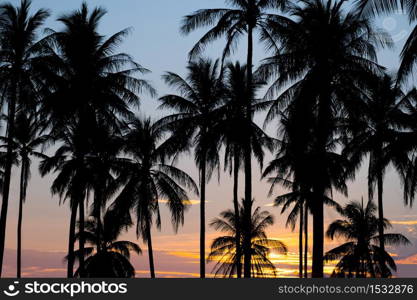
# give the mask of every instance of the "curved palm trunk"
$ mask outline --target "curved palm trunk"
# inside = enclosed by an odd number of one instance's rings
[[[22,158],[22,162],[20,180],[20,184],[19,207],[18,217],[17,234],[17,278],[21,278],[21,263],[22,241],[22,230],[23,210],[23,203],[25,202],[26,190],[26,185],[25,183],[27,180],[26,176],[27,172],[27,165],[24,158]]]
[[[13,166],[13,147],[12,143],[8,143],[7,148],[6,161],[4,175],[3,191],[2,193],[3,197],[2,202],[0,218],[0,279],[2,275],[5,243],[6,228],[8,208],[10,187],[12,164]],[[7,129],[7,136],[9,140],[13,139],[14,135],[15,119],[16,110],[17,94],[17,84],[15,79],[12,89],[11,98],[9,105],[9,109]]]
[[[239,169],[239,157],[238,153],[235,152],[234,157],[234,167],[233,165],[234,171],[233,169],[234,174],[233,178],[234,182],[233,191],[233,200],[235,217],[236,237],[236,246],[237,266],[236,264],[237,272],[237,278],[241,278],[242,276],[242,271],[241,256],[242,252],[241,247],[241,229],[239,225],[240,219],[239,207],[238,192]]]
[[[251,224],[251,219],[252,211],[251,213],[252,201],[252,176],[251,153],[250,136],[249,134],[244,151],[245,173],[245,188],[244,211],[245,214],[244,219],[244,237],[243,242],[244,264],[244,278],[251,278],[251,238],[250,234]],[[252,76],[253,54],[253,28],[248,25],[248,44],[247,67],[247,94],[246,115],[248,130],[250,129],[252,118],[251,98]]]
[[[147,242],[148,250],[149,262],[150,272],[151,278],[156,278],[155,273],[154,261],[152,244],[151,231],[150,224],[148,220],[147,225]]]
[[[307,278],[308,278],[308,212],[308,206],[306,202],[305,204],[305,208],[304,219],[305,217],[304,224],[305,241],[304,246],[304,277]]]
[[[75,232],[76,226],[76,220],[78,207],[77,203],[74,202],[76,201],[71,201],[71,211],[70,222],[69,231],[68,252],[67,274],[68,279],[69,278],[73,278],[74,277],[74,273],[73,273],[75,257],[74,256]]]
[[[200,197],[200,278],[205,278],[205,209],[206,187],[206,156],[207,155],[203,154],[203,160],[202,162],[200,179],[201,183],[200,192],[201,192]]]
[[[85,277],[85,262],[84,258],[85,246],[84,229],[85,225],[85,216],[84,201],[84,197],[80,198],[79,205],[79,248],[80,252],[79,263],[79,275],[81,278]]]
[[[303,205],[300,205],[299,211],[300,209],[299,232],[299,277],[302,278],[303,278],[303,229],[304,213],[304,209]]]

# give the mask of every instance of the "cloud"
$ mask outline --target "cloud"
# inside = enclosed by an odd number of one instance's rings
[[[391,224],[398,225],[417,225],[417,220],[407,220],[399,221],[393,220],[395,221],[391,221]]]

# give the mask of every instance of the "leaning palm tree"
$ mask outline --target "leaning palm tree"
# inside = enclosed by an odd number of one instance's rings
[[[221,213],[221,218],[217,218],[212,221],[210,225],[217,230],[223,232],[230,234],[216,238],[212,243],[211,250],[207,260],[217,262],[214,268],[215,276],[220,275],[231,278],[238,274],[238,268],[242,267],[243,256],[237,254],[236,234],[239,227],[243,226],[244,222],[243,217],[243,212],[244,208],[240,203],[239,208],[241,217],[237,220],[234,211],[228,210]],[[274,218],[268,211],[261,211],[261,207],[257,207],[254,211],[251,220],[251,233],[250,237],[251,243],[251,277],[276,277],[276,268],[269,256],[272,252],[287,254],[287,248],[285,244],[278,240],[268,238],[265,231],[268,227],[274,225]],[[242,235],[238,241],[242,246],[244,239]]]
[[[175,73],[168,73],[163,76],[164,81],[170,86],[178,90],[179,95],[165,95],[159,99],[162,103],[160,108],[173,110],[174,114],[162,119],[161,122],[167,125],[170,129],[175,131],[175,135],[180,139],[184,140],[185,149],[190,147],[194,147],[195,160],[199,170],[200,186],[200,277],[205,278],[205,222],[206,183],[210,178],[214,169],[218,166],[219,157],[218,154],[219,144],[216,140],[213,130],[218,118],[218,109],[224,96],[225,92],[222,80],[219,77],[219,61],[213,62],[207,59],[201,59],[196,62],[190,62],[187,68],[188,72],[187,77],[183,78]]]
[[[324,258],[327,261],[339,260],[332,275],[334,277],[359,277],[363,278],[370,277],[384,277],[393,275],[391,271],[396,271],[396,264],[388,252],[377,245],[380,239],[378,235],[378,226],[379,221],[376,215],[376,205],[370,200],[365,208],[363,202],[351,202],[344,207],[340,214],[345,218],[337,220],[330,224],[327,232],[327,236],[332,239],[339,237],[345,238],[347,242],[327,252]],[[406,245],[410,244],[409,240],[401,234],[384,234],[384,239],[386,244],[395,245]],[[384,219],[384,227],[387,228],[391,226],[389,221]]]
[[[139,93],[145,91],[154,96],[155,91],[146,81],[136,78],[135,75],[148,71],[139,65],[128,55],[124,53],[116,53],[117,47],[130,30],[123,30],[107,38],[99,34],[98,29],[100,21],[107,12],[101,8],[89,9],[85,2],[80,9],[62,16],[57,20],[65,26],[61,31],[48,30],[49,34],[42,42],[43,59],[48,63],[36,64],[36,70],[41,76],[43,85],[47,86],[53,91],[46,94],[42,102],[42,112],[49,120],[54,135],[61,135],[62,131],[71,134],[77,130],[76,135],[83,139],[76,139],[72,148],[81,168],[80,174],[84,173],[84,160],[92,149],[87,147],[96,128],[105,122],[110,127],[117,132],[123,121],[132,116],[129,105],[139,105],[140,100]],[[85,202],[84,192],[78,192],[72,195],[80,198],[74,200],[73,205],[79,205],[80,231],[83,231],[83,223]],[[73,255],[69,254],[67,274],[69,278],[73,276]],[[71,220],[70,237],[74,237],[76,208],[74,206]],[[69,252],[73,251],[73,241],[69,238]],[[78,128],[74,129],[74,124],[79,124]],[[80,264],[84,263],[81,255]],[[79,244],[83,244],[82,237]]]
[[[130,123],[130,128],[125,136],[125,144],[124,151],[130,157],[121,163],[122,168],[119,180],[123,183],[123,187],[112,206],[122,215],[132,212],[136,218],[136,232],[139,239],[140,234],[144,242],[147,243],[151,278],[155,278],[155,273],[151,230],[154,222],[159,229],[161,222],[159,208],[159,202],[165,200],[171,214],[171,219],[175,232],[184,221],[184,213],[187,208],[188,198],[186,188],[197,194],[198,188],[191,177],[186,173],[167,162],[170,156],[174,155],[177,150],[176,139],[171,137],[164,141],[165,129],[159,123],[155,123],[148,119],[135,119]]]
[[[232,6],[232,8],[216,9],[202,9],[197,11],[190,15],[184,17],[181,30],[185,35],[199,28],[214,25],[195,45],[189,54],[190,58],[194,58],[198,56],[207,45],[215,40],[225,36],[227,40],[226,45],[223,51],[223,60],[231,54],[235,49],[239,39],[242,35],[247,34],[247,64],[246,106],[245,113],[247,130],[251,127],[253,115],[251,102],[253,78],[253,51],[254,33],[258,30],[261,34],[261,40],[270,39],[269,27],[268,22],[280,17],[269,12],[272,9],[284,10],[291,1],[285,0],[234,0],[225,2]],[[249,230],[249,225],[251,216],[252,182],[252,168],[251,163],[252,155],[248,138],[244,151],[245,185],[245,199],[247,199],[245,214],[246,225],[243,230]],[[245,277],[250,277],[250,241],[247,236],[244,246],[243,251],[245,255],[245,263],[244,272]]]
[[[266,119],[273,119],[283,112],[290,118],[295,118],[306,133],[301,136],[308,137],[302,149],[315,155],[310,157],[309,167],[315,170],[312,187],[316,199],[313,204],[313,260],[312,277],[323,277],[323,245],[324,241],[323,222],[323,198],[330,194],[336,183],[340,188],[344,186],[343,180],[330,177],[329,171],[339,157],[335,150],[338,145],[339,121],[353,113],[356,107],[355,102],[361,100],[360,94],[365,88],[365,83],[376,73],[382,73],[382,68],[376,64],[376,47],[382,45],[390,45],[391,39],[382,33],[376,33],[368,20],[352,12],[345,13],[342,2],[315,0],[305,0],[301,6],[293,6],[289,12],[292,18],[283,18],[271,22],[271,34],[278,42],[270,47],[278,47],[275,55],[265,60],[259,71],[259,75],[265,79],[275,80],[267,93],[268,97],[274,95],[283,88],[289,87],[273,104]],[[352,177],[352,174],[346,173],[345,179]]]
[[[20,6],[16,7],[10,3],[3,3],[0,7],[0,80],[2,94],[1,95],[1,105],[7,103],[8,114],[7,123],[7,136],[11,141],[14,137],[15,125],[15,118],[17,105],[27,105],[37,100],[37,94],[33,82],[32,62],[39,54],[36,44],[37,32],[49,15],[48,11],[43,9],[38,10],[31,15],[29,11],[30,9],[31,1],[27,0],[22,0]],[[4,172],[4,181],[2,193],[3,197],[2,202],[0,220],[0,278],[2,272],[6,230],[6,226],[9,198],[11,172],[13,161],[13,146],[10,144],[7,150]]]
[[[235,216],[238,221],[240,217],[238,188],[239,180],[239,171],[242,167],[242,162],[244,158],[244,147],[247,137],[250,136],[252,151],[262,169],[266,149],[272,150],[274,148],[275,140],[271,138],[253,121],[250,131],[242,131],[246,121],[244,117],[246,106],[246,78],[247,76],[246,67],[238,62],[234,64],[230,63],[226,66],[225,75],[225,80],[226,94],[220,111],[221,113],[219,122],[215,126],[213,130],[221,137],[221,142],[225,148],[225,169],[229,169],[230,174],[233,174],[233,203]],[[252,110],[257,111],[262,108],[263,102],[252,97]],[[257,90],[261,88],[264,84],[256,81],[253,85],[253,94],[255,95]],[[237,255],[241,255],[240,243],[237,243]],[[241,228],[237,228],[236,237],[239,241]],[[241,278],[241,270],[238,266],[237,271],[237,277]]]
[[[351,118],[351,123],[353,137],[347,145],[344,151],[351,159],[360,165],[365,155],[369,155],[368,181],[369,199],[373,199],[375,186],[377,187],[377,199],[379,226],[380,248],[385,251],[384,234],[383,184],[385,172],[389,164],[399,160],[399,157],[404,157],[404,151],[400,150],[398,154],[392,151],[392,147],[402,135],[401,131],[406,125],[404,121],[408,118],[405,114],[405,105],[410,99],[414,95],[413,91],[405,95],[390,76],[386,75],[376,80],[371,87],[370,92],[364,101],[359,103],[361,114],[356,118]]]
[[[85,231],[82,233],[86,242],[92,246],[84,249],[84,256],[86,257],[84,275],[87,278],[131,278],[135,277],[135,270],[130,261],[130,252],[134,252],[138,255],[142,253],[140,247],[135,243],[128,241],[118,241],[119,236],[131,226],[130,218],[122,217],[111,210],[107,210],[103,217],[99,219],[92,217],[86,221],[85,227]],[[80,276],[80,270],[76,270],[75,276]],[[76,233],[76,239],[80,238],[81,233]],[[82,253],[77,253],[78,257]]]
[[[31,159],[32,156],[39,159],[44,159],[46,156],[42,153],[46,144],[50,138],[50,136],[43,133],[42,126],[38,120],[31,115],[21,112],[16,116],[15,125],[14,140],[10,140],[7,138],[0,138],[7,145],[12,144],[14,152],[17,157],[17,163],[20,163],[21,172],[20,175],[20,186],[17,233],[17,278],[21,278],[21,260],[22,236],[23,206],[26,200],[26,193],[31,174],[30,168],[32,160]]]

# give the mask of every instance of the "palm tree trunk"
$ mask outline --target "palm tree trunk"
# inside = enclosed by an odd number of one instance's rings
[[[314,209],[313,212],[313,243],[312,266],[312,278],[323,278],[323,272],[324,238],[324,216],[323,212],[324,208],[323,201],[324,189],[320,188],[315,191],[316,198],[313,204]]]
[[[85,275],[85,271],[84,273],[85,267],[84,259],[85,245],[84,231],[85,223],[85,216],[84,201],[84,197],[80,197],[79,206],[79,249],[80,253],[79,260],[79,274],[82,279]]]
[[[3,197],[2,202],[0,218],[0,279],[2,275],[4,253],[7,218],[9,198],[11,176],[11,172],[13,163],[13,145],[9,142],[7,146],[6,162],[5,166],[4,177],[3,189],[2,193]],[[8,115],[7,134],[8,140],[12,140],[14,136],[15,119],[17,96],[17,80],[14,80],[8,111]]]
[[[233,199],[234,209],[235,213],[236,241],[236,246],[237,266],[236,264],[237,272],[237,278],[241,278],[242,277],[241,250],[241,229],[239,225],[240,220],[239,211],[238,189],[239,171],[239,157],[238,152],[237,154],[235,150],[234,156],[234,160],[233,169],[234,174]]]
[[[17,233],[17,278],[21,278],[21,261],[22,241],[22,230],[23,208],[23,204],[25,200],[25,193],[26,195],[25,187],[25,183],[26,165],[23,158],[22,159],[21,172],[20,181],[20,185],[19,206],[18,218]]]
[[[70,221],[69,232],[68,253],[67,275],[68,278],[72,278],[74,277],[74,273],[73,273],[75,257],[74,256],[75,232],[76,226],[76,221],[78,206],[76,202],[75,201],[71,201],[71,212]]]
[[[304,277],[307,278],[308,278],[308,212],[308,205],[306,201],[305,202],[305,208],[304,219],[305,217],[304,224],[305,239],[304,248],[305,246],[304,253]]]
[[[251,137],[248,135],[244,151],[245,171],[245,188],[244,211],[244,237],[243,242],[244,264],[244,278],[251,278],[251,237],[250,233],[251,229],[251,224],[252,192],[252,181],[251,150]],[[249,24],[248,29],[248,44],[247,67],[247,95],[246,116],[248,133],[250,129],[252,121],[251,94],[252,82],[253,49],[253,29]]]
[[[154,261],[152,243],[151,232],[151,228],[149,220],[147,223],[147,240],[148,250],[149,262],[150,272],[151,278],[156,278],[155,273]]]
[[[299,210],[300,210],[299,227],[299,277],[302,278],[303,278],[303,230],[304,212],[304,208],[302,204],[301,203]]]
[[[200,278],[205,278],[205,262],[206,264],[205,257],[205,209],[206,187],[206,157],[205,152],[203,155],[201,168],[200,183],[200,193],[201,191],[200,198]]]
[[[379,240],[380,244],[381,252],[385,251],[384,228],[384,220],[383,199],[383,176],[381,171],[379,171],[377,176],[378,176],[377,180],[378,198],[378,224]],[[387,271],[385,265],[385,261],[383,265],[383,270],[381,270],[382,276],[383,277],[387,277]]]

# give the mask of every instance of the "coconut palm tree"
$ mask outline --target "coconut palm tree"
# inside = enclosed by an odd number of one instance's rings
[[[384,234],[383,184],[385,172],[389,164],[399,160],[399,156],[404,156],[404,150],[397,153],[391,151],[393,143],[396,143],[401,134],[402,129],[407,125],[403,122],[408,118],[405,114],[405,105],[415,93],[413,91],[406,95],[401,90],[390,76],[386,75],[374,82],[366,99],[359,104],[361,113],[357,118],[352,118],[353,137],[344,150],[347,155],[351,157],[351,161],[355,161],[360,165],[364,157],[369,154],[368,183],[369,199],[373,199],[375,187],[377,187],[377,204],[378,208],[380,248],[385,251]]]
[[[382,72],[382,68],[375,63],[377,46],[390,44],[391,40],[385,34],[376,34],[368,20],[352,12],[344,13],[343,2],[315,0],[305,0],[301,6],[293,6],[289,12],[292,18],[271,21],[272,35],[278,42],[270,47],[279,45],[276,55],[266,59],[258,71],[262,79],[275,79],[267,94],[270,98],[282,88],[291,86],[281,94],[272,106],[268,116],[269,120],[279,115],[283,110],[288,112],[288,117],[303,120],[300,124],[308,134],[303,149],[313,154],[309,165],[314,172],[312,187],[316,199],[313,204],[313,277],[323,277],[323,244],[324,240],[323,215],[324,197],[330,194],[335,183],[344,190],[343,180],[329,177],[329,172],[339,156],[335,151],[338,144],[338,131],[340,120],[356,109],[355,102],[360,101],[358,96],[364,89],[365,82],[376,73]],[[346,171],[345,178],[350,178]]]
[[[239,227],[243,226],[243,212],[244,208],[242,204],[239,204],[240,216],[236,224],[237,219],[233,210],[226,210],[221,213],[221,217],[213,220],[210,225],[217,230],[229,234],[229,235],[216,238],[212,243],[211,250],[207,260],[217,262],[214,268],[215,276],[220,275],[231,278],[237,275],[238,271],[237,269],[242,266],[242,256],[237,254],[236,234]],[[267,238],[265,230],[274,224],[274,218],[268,211],[261,211],[261,207],[257,207],[254,211],[251,220],[251,260],[251,277],[276,277],[276,268],[269,258],[269,254],[273,252],[287,254],[287,248],[285,244],[279,240]],[[239,240],[239,244],[243,244],[244,237],[242,235]]]
[[[244,117],[246,106],[246,76],[247,78],[246,66],[241,66],[238,62],[234,64],[230,63],[226,66],[225,75],[226,96],[220,110],[221,114],[220,121],[215,125],[213,130],[221,137],[221,142],[225,147],[225,169],[229,169],[230,174],[233,175],[233,203],[235,216],[238,221],[240,217],[238,188],[239,180],[239,171],[242,166],[242,162],[244,158],[244,146],[247,136],[251,135],[251,148],[261,168],[263,167],[264,155],[265,148],[271,151],[274,146],[275,140],[271,138],[253,121],[250,132],[242,131],[246,121]],[[263,102],[252,97],[252,109],[254,112],[263,108]],[[264,84],[256,81],[253,85],[253,94],[256,95],[257,90],[261,88]],[[242,267],[237,266],[237,277],[241,278]],[[241,228],[237,228],[236,239],[240,240]],[[241,255],[240,243],[237,243],[237,255]],[[237,260],[238,265],[241,260]]]
[[[332,275],[334,277],[382,277],[391,276],[392,271],[396,271],[396,264],[388,252],[377,245],[380,239],[378,235],[379,220],[376,214],[376,205],[369,200],[365,208],[363,202],[351,202],[344,207],[340,214],[345,218],[337,220],[330,224],[326,234],[329,238],[333,239],[337,237],[341,237],[346,239],[346,243],[331,250],[326,253],[324,259],[327,261],[339,260]],[[406,245],[410,244],[409,240],[401,234],[384,234],[384,239],[387,245]],[[389,221],[384,219],[384,227],[387,228],[391,226]],[[389,274],[386,273],[388,269]]]
[[[190,62],[187,68],[188,72],[187,77],[183,78],[175,73],[168,72],[162,77],[169,86],[178,89],[179,95],[172,94],[163,96],[159,99],[162,103],[160,108],[173,110],[174,114],[162,119],[161,122],[166,124],[173,129],[178,137],[184,140],[185,146],[194,147],[194,155],[200,178],[200,274],[201,278],[205,278],[205,216],[206,194],[206,183],[210,178],[214,169],[218,166],[219,158],[218,153],[220,145],[215,139],[216,135],[212,129],[215,125],[218,119],[218,111],[225,92],[222,80],[219,77],[220,70],[218,61],[213,62],[207,59],[201,59],[195,62]]]
[[[138,244],[128,241],[118,241],[119,236],[132,225],[130,218],[123,217],[108,209],[101,220],[91,216],[85,223],[84,239],[92,247],[86,247],[83,254],[86,258],[84,276],[88,278],[131,278],[135,277],[135,270],[130,261],[130,251],[140,255],[142,252]],[[80,276],[80,270],[76,270],[75,276]],[[81,234],[79,231],[75,236],[78,240]],[[82,255],[77,253],[77,256]]]
[[[168,158],[177,152],[176,138],[164,140],[165,130],[159,122],[155,123],[148,119],[135,119],[130,123],[130,128],[125,136],[125,145],[124,150],[129,157],[122,165],[123,169],[119,179],[124,185],[112,206],[123,215],[131,211],[136,216],[136,232],[139,239],[140,234],[144,242],[147,243],[151,278],[155,278],[155,273],[151,229],[154,222],[159,229],[161,225],[159,207],[159,202],[165,200],[171,214],[171,219],[175,232],[184,221],[184,213],[187,209],[188,199],[186,188],[198,195],[198,188],[191,177],[181,170],[172,165],[167,163]]]
[[[303,131],[300,120],[291,119],[282,114],[281,121],[281,133],[283,137],[275,159],[271,161],[264,171],[263,177],[267,177],[271,185],[269,196],[273,195],[276,185],[279,185],[291,191],[276,197],[273,205],[278,207],[282,206],[281,215],[292,207],[287,219],[286,226],[291,228],[294,232],[298,218],[299,222],[299,277],[307,276],[308,238],[308,216],[312,209],[312,204],[314,200],[313,185],[314,172],[313,165],[309,166],[314,160],[314,154],[305,149],[305,142],[308,138]],[[335,179],[340,177],[340,183],[335,185],[341,192],[346,193],[347,188],[343,183],[346,168],[338,168],[348,164],[345,157],[336,154],[331,151],[327,155],[334,158],[328,160],[333,163],[328,165],[328,171]],[[325,205],[340,211],[340,206],[333,200],[326,195],[323,199]],[[303,250],[303,230],[305,237],[305,242]]]
[[[124,53],[116,53],[117,46],[121,43],[129,31],[123,30],[107,38],[98,33],[98,27],[101,19],[107,12],[101,8],[89,10],[87,4],[83,3],[80,9],[62,16],[57,20],[65,26],[61,31],[49,30],[50,34],[42,41],[43,57],[46,63],[37,65],[37,72],[42,75],[43,84],[48,86],[53,91],[46,94],[42,102],[42,112],[50,121],[54,135],[59,135],[63,132],[70,134],[76,133],[77,137],[73,139],[72,147],[75,151],[73,157],[77,157],[78,165],[84,171],[86,157],[92,150],[86,146],[91,145],[89,141],[97,128],[104,122],[115,131],[122,125],[122,121],[132,116],[129,105],[139,105],[139,93],[146,91],[153,96],[156,92],[146,81],[136,78],[135,74],[147,72],[128,55]],[[80,187],[78,192],[71,196],[78,196],[71,205],[79,205],[80,232],[83,228],[85,189]],[[72,277],[73,258],[73,239],[69,238],[68,277]],[[75,231],[76,207],[73,207],[70,229],[70,237],[74,237]],[[84,256],[80,256],[80,264],[83,265]],[[82,248],[83,240],[81,235],[80,243]],[[68,141],[68,136],[62,138]]]
[[[32,163],[31,156],[42,159],[46,156],[42,153],[50,137],[42,132],[42,126],[37,118],[20,111],[16,117],[14,137],[11,141],[7,138],[0,138],[1,141],[3,141],[5,145],[11,144],[16,157],[16,163],[20,163],[21,172],[20,175],[20,186],[19,203],[17,233],[17,278],[21,278],[21,260],[22,238],[23,206],[26,200],[26,193],[31,174],[30,168]]]
[[[230,4],[231,8],[216,9],[202,9],[197,11],[190,15],[184,17],[181,30],[185,35],[202,27],[213,26],[195,45],[189,54],[190,58],[194,58],[198,56],[206,46],[215,40],[225,36],[227,40],[226,45],[223,51],[223,60],[230,55],[234,51],[239,40],[245,33],[247,36],[247,63],[246,108],[245,112],[246,124],[248,130],[251,126],[253,117],[251,103],[253,76],[253,51],[254,33],[258,30],[261,34],[261,40],[269,39],[269,21],[279,18],[278,16],[270,13],[272,9],[284,10],[291,1],[285,0],[234,0],[225,2]],[[246,225],[243,230],[249,230],[249,225],[251,216],[252,182],[252,168],[251,163],[252,155],[250,145],[250,140],[247,139],[244,154],[245,182],[245,199],[247,200],[245,213]],[[250,241],[248,238],[249,234],[246,234],[247,240],[245,241],[243,250],[245,257],[245,264],[244,269],[245,277],[250,277]]]
[[[53,138],[61,144],[53,156],[42,160],[39,166],[41,177],[52,172],[59,172],[52,184],[51,189],[52,194],[58,194],[60,197],[60,204],[69,199],[71,212],[69,229],[67,274],[68,278],[72,278],[75,259],[74,249],[75,237],[75,232],[77,217],[77,209],[80,208],[79,214],[79,218],[83,218],[86,194],[91,187],[91,182],[86,160],[86,154],[91,146],[88,139],[89,134],[83,124],[79,123],[62,129],[59,134]],[[79,226],[83,226],[82,221]],[[80,245],[80,250],[83,250]]]
[[[30,13],[31,0],[22,0],[19,6],[15,6],[11,3],[4,3],[0,5],[0,80],[2,93],[1,98],[1,104],[7,104],[8,115],[7,122],[7,135],[10,140],[14,139],[16,109],[17,105],[27,105],[37,99],[36,91],[33,81],[32,63],[39,53],[36,44],[37,34],[39,29],[49,15],[48,10],[40,9],[31,14]],[[12,164],[13,164],[13,146],[10,144],[7,150],[4,172],[4,181],[2,193],[3,197],[2,202],[0,220],[0,278],[2,272],[8,207]]]

